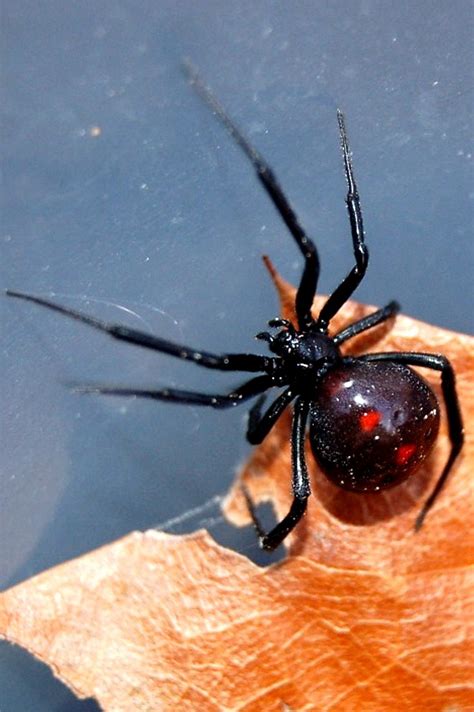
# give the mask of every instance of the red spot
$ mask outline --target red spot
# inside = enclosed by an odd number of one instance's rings
[[[359,422],[361,429],[365,432],[370,432],[379,425],[381,419],[381,415],[379,411],[370,411],[362,414],[359,418]]]
[[[414,444],[407,444],[401,446],[397,449],[396,456],[396,463],[399,465],[405,465],[414,454],[418,447]]]

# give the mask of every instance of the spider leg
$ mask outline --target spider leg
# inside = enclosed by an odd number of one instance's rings
[[[186,60],[184,68],[193,85],[205,102],[213,111],[226,128],[230,135],[250,160],[256,172],[257,176],[295,241],[305,259],[305,266],[296,297],[296,311],[300,329],[306,328],[312,324],[311,308],[316,290],[320,267],[318,254],[315,246],[311,239],[307,236],[272,170],[266,161],[245,137],[210,90],[203,82],[198,73],[191,63]]]
[[[253,445],[260,444],[264,439],[283,412],[293,399],[294,395],[291,389],[287,389],[275,399],[262,416],[261,409],[266,396],[261,396],[252,407],[249,413],[249,418],[247,434],[247,440]]]
[[[236,388],[228,394],[207,394],[171,388],[166,388],[157,390],[137,388],[119,387],[96,384],[72,387],[78,393],[97,393],[105,395],[122,396],[128,397],[133,396],[150,399],[191,405],[208,406],[217,409],[235,406],[251,398],[272,386],[271,378],[265,375],[256,377]]]
[[[392,301],[384,307],[369,315],[351,324],[336,334],[333,338],[334,343],[338,345],[359,334],[382,323],[398,313],[400,309],[399,303],[395,301]]]
[[[292,445],[292,478],[293,502],[287,515],[269,533],[265,532],[260,523],[256,513],[255,507],[247,490],[243,487],[243,492],[246,499],[247,505],[259,538],[260,547],[265,550],[272,551],[280,544],[293,529],[305,513],[308,498],[311,492],[308,474],[305,460],[304,451],[306,423],[309,411],[309,402],[300,398],[295,403],[291,441]]]
[[[377,353],[367,354],[357,358],[367,361],[389,361],[406,365],[418,366],[436,370],[441,372],[441,385],[447,414],[449,435],[451,446],[449,457],[430,495],[422,507],[415,522],[415,530],[418,531],[422,527],[425,517],[435,502],[447,479],[464,442],[463,423],[455,385],[455,375],[452,366],[447,358],[441,355],[424,353],[408,352],[390,352],[388,353]]]
[[[317,322],[320,328],[326,328],[330,321],[352,294],[363,279],[368,265],[369,253],[364,241],[363,221],[358,192],[353,172],[351,157],[342,111],[338,110],[337,115],[341,140],[345,172],[348,186],[348,192],[346,198],[346,203],[349,215],[354,254],[356,264],[327,300],[320,313]]]
[[[227,371],[243,371],[252,372],[261,371],[268,372],[272,370],[274,358],[251,354],[228,354],[218,355],[198,350],[171,342],[150,334],[124,326],[109,323],[87,315],[79,311],[61,305],[53,301],[18,291],[6,290],[7,295],[34,303],[60,313],[110,335],[114,338],[175,357],[190,361],[206,368]]]

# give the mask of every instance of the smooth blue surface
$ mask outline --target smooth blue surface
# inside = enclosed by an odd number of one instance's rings
[[[380,305],[397,296],[407,314],[453,329],[472,330],[472,3],[459,1],[454,7],[430,2],[237,2],[106,2],[4,2],[2,41],[3,184],[1,285],[50,296],[90,313],[211,350],[255,350],[254,336],[277,311],[277,301],[259,257],[266,252],[286,277],[296,283],[302,266],[296,249],[245,160],[185,80],[179,66],[183,56],[191,57],[224,105],[274,167],[304,225],[317,242],[322,258],[321,291],[331,290],[352,265],[335,107],[345,110],[372,262],[357,299]],[[240,379],[213,373],[117,342],[31,305],[2,298],[1,419],[0,576],[4,587],[137,529],[141,530],[177,516],[227,490],[236,467],[250,451],[244,440],[244,409],[221,413],[163,404],[77,396],[64,383],[98,381],[138,385],[169,384],[205,390],[226,389]],[[0,673],[0,710],[70,710],[67,694],[56,681],[38,672],[38,664],[4,646]],[[236,532],[232,545],[257,555],[248,533]]]

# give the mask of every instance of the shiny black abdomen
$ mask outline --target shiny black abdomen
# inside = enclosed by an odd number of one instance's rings
[[[318,385],[310,415],[310,441],[315,458],[327,477],[346,490],[361,491],[375,491],[397,485],[415,471],[431,450],[438,432],[440,415],[437,399],[428,384],[410,368],[395,363],[383,362],[353,361],[330,370]]]

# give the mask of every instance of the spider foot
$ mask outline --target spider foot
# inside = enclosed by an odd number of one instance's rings
[[[307,504],[307,497],[302,498],[294,497],[290,510],[283,520],[276,525],[270,532],[266,533],[261,524],[256,513],[255,505],[245,485],[241,485],[242,492],[245,498],[248,510],[257,533],[260,548],[265,551],[272,552],[279,546],[300,520],[305,512]]]
[[[256,513],[256,508],[254,503],[246,486],[242,484],[241,486],[241,490],[246,502],[247,508],[250,515],[259,538],[259,540],[265,538],[265,533],[260,522],[258,517]]]

